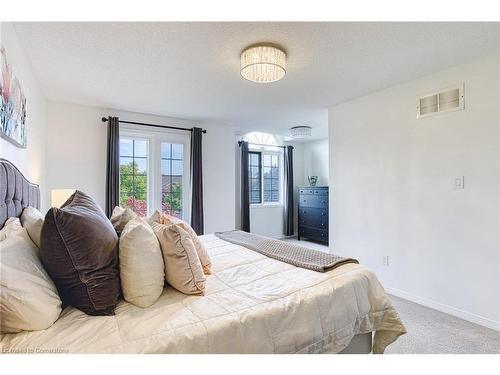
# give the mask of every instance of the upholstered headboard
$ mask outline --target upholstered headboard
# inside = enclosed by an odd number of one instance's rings
[[[0,228],[2,228],[6,220],[10,217],[19,217],[25,207],[30,206],[39,209],[40,201],[40,193],[39,186],[29,182],[15,166],[10,162],[4,159],[0,158]]]

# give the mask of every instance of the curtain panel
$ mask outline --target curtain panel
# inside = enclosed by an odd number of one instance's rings
[[[107,217],[110,218],[114,207],[119,205],[119,144],[120,140],[119,135],[119,117],[108,117],[107,140],[107,157],[106,180],[106,205],[105,209]]]
[[[293,146],[288,145],[284,149],[284,207],[284,232],[285,236],[294,236],[294,195],[293,172]]]
[[[203,191],[202,168],[202,129],[194,126],[191,136],[191,184],[192,194],[191,217],[191,226],[199,236],[204,234],[204,223],[203,200]]]
[[[243,231],[250,232],[250,214],[249,191],[249,143],[246,141],[240,141],[241,163],[241,228]]]

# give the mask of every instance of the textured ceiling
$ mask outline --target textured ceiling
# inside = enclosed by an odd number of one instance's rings
[[[347,100],[437,71],[444,68],[500,51],[500,25],[492,23],[220,23],[15,23],[15,29],[45,92],[50,99],[183,118],[221,122],[245,130],[264,130],[288,135],[288,128],[298,125],[311,125],[316,138],[326,135],[328,107]],[[287,76],[274,84],[256,84],[243,80],[239,74],[239,55],[242,49],[251,44],[265,41],[282,45],[287,53]]]

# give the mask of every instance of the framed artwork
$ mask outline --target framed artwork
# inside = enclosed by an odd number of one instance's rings
[[[26,117],[26,100],[20,82],[13,73],[12,68],[8,63],[5,48],[0,45],[1,65],[0,88],[0,98],[1,102],[0,111],[0,123],[1,127],[0,136],[20,148],[26,148],[27,144]]]

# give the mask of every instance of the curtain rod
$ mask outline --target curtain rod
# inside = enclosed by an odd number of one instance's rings
[[[249,145],[261,146],[270,147],[276,147],[285,149],[288,146],[274,145],[263,144],[251,143],[249,141]],[[240,147],[243,141],[238,141],[238,144]],[[293,148],[295,147],[291,146],[293,150]]]
[[[190,128],[172,127],[174,126],[161,125],[153,124],[138,122],[119,120],[119,123],[133,124],[137,125],[154,127],[161,128],[165,128],[179,130],[188,131],[192,132],[194,130]],[[107,122],[109,118],[104,117],[103,116],[101,120],[104,122]],[[203,129],[205,130],[202,130],[202,133],[206,134],[207,130]]]

